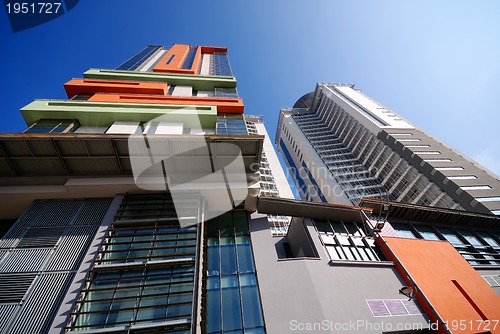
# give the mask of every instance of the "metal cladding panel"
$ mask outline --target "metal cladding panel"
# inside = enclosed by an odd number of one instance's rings
[[[22,157],[24,158],[12,158],[11,160],[16,169],[19,173],[26,174],[45,174],[50,175],[61,174],[65,174],[65,170],[59,158],[42,158],[38,157],[32,158]]]
[[[4,149],[8,156],[13,157],[28,156],[32,156],[33,154],[30,149],[26,141],[24,140],[10,140],[4,145],[2,145],[3,149]]]
[[[64,231],[66,227],[31,227],[21,239],[15,248],[53,248],[57,243]]]
[[[101,222],[108,208],[111,203],[111,199],[100,199],[96,200],[86,200],[83,207],[73,225],[100,225]]]
[[[31,141],[27,142],[28,145],[31,151],[35,156],[39,156],[52,157],[57,156],[57,150],[54,144],[51,140],[41,140],[37,141]]]
[[[77,213],[83,202],[83,201],[72,200],[70,201],[49,201],[42,211],[36,219],[30,226],[65,226],[70,225],[73,219],[75,214]]]
[[[114,155],[113,143],[111,140],[107,139],[95,139],[93,140],[87,140],[85,141],[88,151],[91,155],[106,156],[110,155]],[[126,139],[125,141],[125,145],[127,143]]]
[[[26,301],[22,306],[15,320],[7,330],[9,334],[43,333],[47,332],[52,322],[61,301],[71,281],[73,274],[69,273],[56,273],[54,274],[42,274],[35,282],[32,289],[27,296]]]
[[[19,306],[16,304],[3,304],[5,305],[0,305],[0,334],[7,333],[5,330],[4,332],[4,330],[10,321],[14,314],[17,307]]]
[[[64,158],[65,163],[69,170],[73,171],[74,174],[86,174],[91,173],[108,174],[116,174],[120,172],[120,170],[115,157],[100,157],[99,159],[91,158],[73,157],[75,158]]]
[[[0,265],[0,271],[5,273],[10,272],[36,272],[41,270],[42,266],[52,250],[44,248],[45,249],[27,249],[13,250],[7,255],[5,259]]]
[[[15,175],[15,173],[11,168],[8,162],[5,158],[0,157],[0,175]]]
[[[68,157],[73,156],[88,156],[89,154],[88,149],[86,146],[86,142],[84,141],[76,141],[68,139],[69,140],[57,140],[56,142],[60,152],[62,156]]]
[[[52,255],[48,264],[45,270],[51,271],[72,270],[78,269],[78,267],[97,231],[98,226],[78,226],[78,227],[67,228],[67,233],[62,237],[60,243],[55,251]]]
[[[117,152],[119,156],[128,156],[129,154],[129,144],[128,139],[118,139],[120,140],[115,140],[115,144]],[[111,142],[108,143],[111,145]]]

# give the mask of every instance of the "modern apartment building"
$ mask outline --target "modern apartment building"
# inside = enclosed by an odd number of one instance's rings
[[[171,47],[149,46],[114,70],[92,69],[84,73],[84,79],[72,79],[64,85],[69,100],[36,100],[20,110],[27,124],[25,132],[0,134],[0,333],[253,333],[500,333],[500,301],[500,216],[392,202],[383,196],[358,200],[359,206],[294,200],[261,117],[246,115],[229,63],[226,48],[176,44]],[[311,160],[301,153],[302,162],[311,168]]]
[[[161,332],[184,333],[242,330],[257,333],[264,332],[264,326],[249,234],[247,212],[255,211],[260,179],[261,156],[269,156],[270,164],[278,160],[273,150],[266,155],[269,144],[264,145],[263,126],[257,121],[247,123],[257,130],[252,134],[243,115],[244,105],[238,93],[225,48],[176,44],[171,47],[148,46],[113,70],[92,69],[84,73],[84,78],[71,80],[64,84],[68,100],[35,100],[20,110],[28,127],[24,133],[0,134],[0,217],[3,229],[0,250],[0,333],[33,333],[75,331],[80,333],[115,332]],[[288,222],[276,217],[269,220],[273,233],[283,234]],[[268,171],[263,181],[278,194],[272,174]]]
[[[403,118],[367,96],[351,84],[317,84],[315,91],[302,96],[291,109],[281,109],[276,141],[285,161],[290,168],[301,197],[308,200],[358,205],[362,198],[372,198],[485,213],[500,214],[500,181],[498,176],[427,134]]]

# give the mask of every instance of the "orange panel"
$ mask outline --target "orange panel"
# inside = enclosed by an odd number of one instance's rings
[[[195,57],[192,65],[190,69],[181,69],[182,65],[189,51],[189,45],[183,44],[174,44],[174,45],[157,64],[153,69],[154,72],[161,72],[185,74],[197,74],[198,72],[199,66],[202,59],[202,54],[212,54],[215,52],[227,52],[227,48],[223,47],[205,46],[198,46]]]
[[[436,241],[417,239],[410,239],[390,237],[377,238],[377,243],[390,260],[394,261],[398,270],[403,278],[410,276],[418,286],[416,297],[435,323],[436,317],[432,310],[432,307],[447,324],[452,333],[479,333],[489,331],[493,333],[500,333],[500,324],[491,323],[489,328],[485,327],[486,319],[493,320],[500,320],[500,298],[485,281],[455,249],[452,245],[444,241]],[[439,333],[445,333],[443,326],[439,324]]]
[[[133,103],[156,104],[167,104],[190,105],[198,105],[217,106],[218,113],[229,113],[242,114],[244,111],[244,105],[242,99],[238,98],[227,98],[205,97],[184,97],[170,96],[148,95],[132,95],[110,94],[96,94],[87,101],[92,102],[110,102]]]
[[[110,93],[123,93],[164,95],[168,93],[168,86],[166,83],[146,82],[125,81],[113,80],[76,79],[73,79],[63,85],[68,97],[71,98],[78,94],[92,94],[101,92]]]
[[[180,73],[183,74],[195,74],[198,68],[199,64],[201,60],[201,51],[199,47],[197,51],[192,65],[190,69],[183,69],[181,68],[184,61],[189,52],[190,46],[183,44],[175,44],[156,65],[153,69],[154,72]]]

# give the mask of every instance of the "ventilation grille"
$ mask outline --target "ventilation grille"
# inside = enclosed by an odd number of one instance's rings
[[[67,288],[73,276],[72,274],[66,273],[59,273],[55,274],[43,274],[35,283],[32,291],[29,293],[26,301],[22,306],[15,320],[7,330],[9,334],[43,333],[47,332]]]
[[[54,247],[66,228],[64,227],[60,227],[42,228],[38,227],[36,228],[30,228],[26,233],[18,244],[16,248],[50,248]]]
[[[394,316],[417,315],[423,314],[422,312],[417,304],[413,300],[393,299],[387,299],[383,300],[379,299],[377,300],[366,300],[366,301],[374,317]]]
[[[24,275],[0,275],[0,304],[11,303],[17,303],[21,302],[24,296],[28,290],[36,276],[35,274],[28,275]]]

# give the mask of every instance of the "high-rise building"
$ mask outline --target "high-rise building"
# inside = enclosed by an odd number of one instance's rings
[[[500,214],[500,182],[499,177],[426,133],[403,118],[348,84],[318,84],[316,90],[301,97],[291,109],[281,109],[276,142],[289,168],[300,195],[303,199],[335,203],[358,205],[362,198],[376,198],[407,203],[487,213]]]
[[[264,140],[265,129],[259,119],[244,120],[244,103],[238,94],[225,47],[175,45],[170,48],[150,45],[113,70],[91,69],[84,73],[84,79],[72,79],[64,85],[68,100],[36,100],[20,110],[28,128],[24,133],[0,134],[0,216],[3,237],[0,242],[0,333],[87,332],[151,332],[194,333],[202,330],[208,333],[234,330],[263,333],[264,326],[250,239],[247,212],[255,211],[261,181],[274,196],[278,194],[275,181],[268,166],[260,182],[261,156],[269,157],[268,164],[276,164],[276,154]],[[288,224],[287,218],[272,216],[268,221],[273,234],[283,234]],[[277,176],[288,186],[282,170]]]
[[[225,48],[176,44],[171,47],[149,46],[114,70],[90,69],[82,79],[72,79],[64,85],[69,100],[36,100],[20,110],[28,126],[23,133],[0,134],[0,333],[184,333],[242,333],[252,334],[275,333],[500,333],[500,217],[465,211],[390,202],[395,197],[381,185],[375,184],[380,195],[360,199],[357,206],[295,200],[260,116],[243,115],[244,105],[237,91]],[[279,144],[289,164],[294,149],[309,173],[304,181],[319,186],[311,175],[314,157],[295,145]],[[454,200],[440,195],[439,201]],[[362,168],[353,177],[367,172]],[[281,133],[292,131],[285,126]]]

